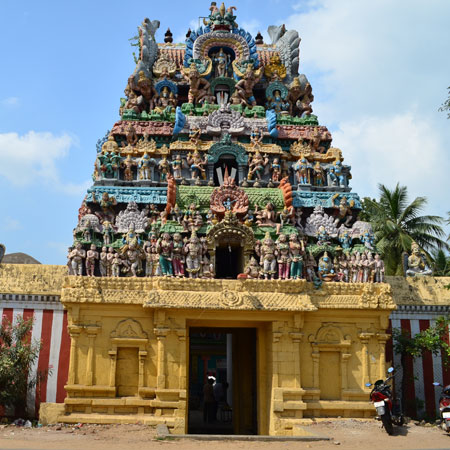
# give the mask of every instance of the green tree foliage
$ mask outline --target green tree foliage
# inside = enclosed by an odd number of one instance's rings
[[[446,111],[448,113],[448,117],[450,120],[450,87],[448,87],[448,97],[439,109],[439,111],[444,112]]]
[[[34,362],[38,359],[41,346],[41,342],[31,340],[31,332],[33,324],[33,319],[24,320],[22,316],[18,316],[14,325],[4,315],[0,328],[0,405],[6,407],[14,407],[17,414],[21,414],[26,413],[26,400],[27,392],[35,387],[46,377],[51,369],[44,371],[38,371],[35,375],[31,375],[30,370]]]
[[[433,276],[450,276],[450,257],[442,250],[437,250],[433,255]]]
[[[401,388],[402,404],[406,405],[411,401],[415,401],[415,399],[407,399],[407,388],[409,384],[414,382],[413,375],[407,372],[406,367],[406,359],[408,355],[415,358],[423,355],[423,352],[428,351],[435,355],[443,355],[444,364],[450,363],[450,347],[447,342],[448,332],[448,327],[450,323],[450,316],[437,318],[434,324],[427,329],[422,331],[413,337],[408,330],[395,328],[391,331],[394,344],[394,351],[401,355],[402,377],[402,384]]]
[[[441,239],[446,236],[441,226],[444,221],[440,216],[426,215],[421,215],[427,203],[426,197],[418,197],[408,204],[408,198],[407,187],[398,185],[392,190],[381,184],[379,188],[380,200],[364,199],[364,212],[369,218],[374,230],[377,248],[381,252],[384,259],[387,275],[403,275],[402,253],[411,251],[411,242],[415,241],[426,253],[431,263],[430,252],[439,249],[449,249],[449,245]]]

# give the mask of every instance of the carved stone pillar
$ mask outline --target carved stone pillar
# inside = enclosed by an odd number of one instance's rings
[[[68,328],[69,334],[71,338],[70,356],[69,363],[69,371],[67,383],[70,385],[73,385],[77,383],[78,357],[77,356],[78,341],[81,331],[81,327],[74,325],[70,325]]]
[[[272,349],[272,363],[273,367],[272,372],[272,389],[279,387],[279,347],[279,341],[282,335],[282,333],[278,331],[273,331],[272,334],[273,338]],[[275,324],[273,324],[273,329],[275,328]]]
[[[314,346],[313,347],[312,355],[313,367],[313,388],[318,389],[320,388],[319,370],[320,354],[319,349]]]
[[[346,349],[342,349],[341,352],[341,356],[340,360],[341,364],[341,389],[345,391],[348,387],[348,361],[351,356],[351,354],[350,353],[346,353]]]
[[[101,328],[97,326],[87,326],[86,329],[87,334],[89,343],[88,344],[88,351],[86,365],[86,385],[91,386],[93,385],[94,371],[95,343],[95,339]]]
[[[143,350],[139,350],[139,388],[144,387],[145,387],[144,379],[145,369],[145,362],[147,355],[147,351]]]
[[[109,386],[114,388],[115,384],[116,368],[117,354],[117,350],[111,350],[108,352],[110,359],[110,373]]]
[[[386,374],[386,358],[385,349],[387,340],[391,337],[389,336],[391,335],[382,333],[377,333],[376,338],[377,336],[379,348],[379,379],[384,379],[384,378]]]
[[[157,338],[157,389],[165,389],[166,385],[165,364],[165,339],[167,336],[169,328],[155,328],[154,332]]]
[[[297,332],[290,332],[289,335],[293,341],[294,351],[294,370],[295,388],[301,388],[301,377],[300,354],[300,345],[303,337],[303,333]]]
[[[180,342],[179,351],[179,389],[186,389],[186,374],[187,370],[186,363],[186,329],[177,329],[177,335]]]
[[[368,350],[368,343],[370,338],[375,335],[372,333],[363,332],[358,335],[362,345],[362,356],[361,360],[362,366],[362,387],[364,390],[366,382],[369,382],[370,374],[370,370]]]

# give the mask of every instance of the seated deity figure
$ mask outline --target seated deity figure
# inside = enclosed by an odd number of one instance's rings
[[[329,257],[327,252],[325,252],[323,256],[319,259],[318,268],[318,275],[321,281],[333,281],[336,277],[336,276],[331,258]]]
[[[185,261],[184,252],[184,244],[180,233],[175,233],[173,236],[172,260],[174,276],[179,277],[184,277],[184,265]]]
[[[260,260],[260,264],[262,267],[262,272],[265,279],[273,279],[276,272],[277,260],[276,256],[277,252],[274,241],[271,238],[269,233],[266,233],[266,235],[262,242],[260,249],[260,253],[261,255]]]
[[[277,251],[278,273],[278,278],[282,280],[289,279],[290,273],[290,267],[291,261],[290,256],[290,252],[288,239],[286,234],[281,233],[276,244]]]
[[[252,256],[249,261],[244,270],[244,273],[248,279],[256,279],[260,278],[261,268],[256,259]]]
[[[169,233],[163,233],[162,237],[157,241],[156,246],[156,250],[159,255],[159,266],[161,270],[161,275],[166,276],[173,276],[172,260],[173,248],[173,244]]]
[[[281,93],[278,89],[273,92],[273,97],[269,97],[266,106],[267,109],[271,109],[278,113],[284,114],[288,114],[289,110],[289,103],[288,103],[282,99]]]
[[[276,215],[273,204],[270,202],[268,202],[265,207],[260,211],[257,204],[255,208],[256,224],[260,226],[276,226]]]
[[[190,238],[185,245],[184,251],[186,255],[186,270],[188,273],[190,278],[198,278],[201,268],[202,250],[202,246],[195,232],[193,232]]]
[[[431,269],[427,266],[425,254],[421,251],[419,246],[415,241],[411,245],[411,255],[408,257],[407,264],[406,276],[431,275],[432,273]]]
[[[76,242],[75,247],[69,254],[69,258],[71,265],[72,269],[72,273],[77,276],[82,276],[83,272],[83,261],[86,256],[86,251],[82,248],[82,244],[80,242]]]
[[[177,103],[176,97],[173,92],[172,93],[166,85],[161,91],[159,96],[156,101],[155,111],[160,114],[164,113],[174,113]]]
[[[304,250],[303,241],[299,241],[298,236],[294,233],[292,233],[289,238],[290,264],[290,278],[295,280],[302,278],[303,266],[303,254]]]

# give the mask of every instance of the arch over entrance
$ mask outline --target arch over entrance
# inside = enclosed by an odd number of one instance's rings
[[[211,228],[206,235],[208,250],[214,269],[217,278],[236,278],[238,274],[243,272],[244,268],[252,255],[254,250],[255,240],[253,232],[250,228],[240,223],[236,216],[230,212],[226,212],[223,220]]]

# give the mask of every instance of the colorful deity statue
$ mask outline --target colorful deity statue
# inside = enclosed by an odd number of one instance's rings
[[[374,250],[374,243],[375,239],[373,233],[372,233],[368,230],[366,230],[361,238],[360,238],[365,247],[370,250]]]
[[[270,59],[270,63],[264,67],[264,72],[266,79],[270,82],[281,81],[285,78],[287,74],[286,67],[282,64],[281,59],[278,53],[275,53]]]
[[[137,164],[133,159],[130,154],[128,154],[124,161],[120,164],[124,169],[124,179],[127,181],[132,181],[134,177],[133,176],[133,170],[132,170]]]
[[[289,279],[290,273],[290,264],[291,264],[289,243],[288,238],[286,234],[282,233],[279,237],[276,244],[277,250],[278,274],[278,278],[284,280]]]
[[[341,160],[337,159],[334,163],[329,169],[329,176],[333,185],[336,186],[345,187],[346,184],[345,177]]]
[[[199,103],[208,93],[210,87],[210,83],[206,79],[202,78],[199,72],[195,63],[193,62],[190,66],[189,71],[183,71],[184,78],[189,82],[190,88],[188,94],[188,99],[189,103],[194,104]]]
[[[384,261],[381,259],[379,254],[378,253],[375,255],[374,276],[374,282],[379,283],[384,283],[385,271]]]
[[[161,91],[156,101],[155,111],[160,114],[165,113],[171,113],[175,112],[175,109],[177,105],[177,100],[175,95],[166,85]]]
[[[184,277],[184,265],[185,261],[184,252],[184,244],[180,233],[175,233],[173,236],[172,262],[174,275],[177,277]]]
[[[198,278],[201,269],[202,251],[202,246],[199,239],[194,231],[188,241],[185,245],[186,263],[186,270],[188,273],[190,278]]]
[[[153,162],[147,152],[145,152],[138,162],[139,179],[142,180],[151,180],[151,166]]]
[[[106,220],[105,219],[102,223],[102,227],[103,243],[107,246],[111,244],[113,240],[114,234],[114,230],[112,225],[110,221]]]
[[[406,276],[431,275],[432,273],[427,264],[425,255],[420,249],[419,245],[415,241],[411,245],[411,254],[408,258],[407,263]]]
[[[312,88],[309,82],[306,82],[305,86],[300,97],[297,101],[297,105],[296,105],[299,110],[299,116],[308,116],[312,114],[313,110],[311,104],[314,99],[312,92]]]
[[[135,277],[142,272],[142,260],[141,249],[136,246],[133,241],[128,247],[126,252],[125,252],[123,260],[123,264],[133,277]]]
[[[270,202],[268,202],[265,207],[260,211],[257,204],[255,208],[256,224],[260,226],[276,226],[276,215],[273,204]]]
[[[108,250],[106,246],[103,246],[101,252],[99,256],[99,266],[100,276],[102,277],[106,277],[107,275],[107,262]]]
[[[327,252],[325,252],[323,256],[319,259],[318,268],[318,275],[321,281],[332,281],[335,279],[336,275],[335,273],[333,264],[330,257],[329,257]]]
[[[351,235],[350,235],[349,231],[345,230],[344,232],[339,235],[339,240],[341,244],[341,247],[345,250],[350,249],[352,241]]]
[[[281,165],[279,159],[280,158],[274,158],[274,159],[271,165],[271,180],[274,182],[279,182],[281,178]]]
[[[220,48],[219,52],[217,53],[213,56],[214,70],[214,76],[217,77],[227,77],[228,75],[228,70],[230,63],[230,56],[225,53],[223,49],[224,48]]]
[[[115,253],[111,264],[111,273],[112,277],[120,277],[120,266],[123,265],[122,259],[118,253]]]
[[[96,250],[96,245],[92,244],[86,254],[86,262],[85,260],[86,267],[86,272],[87,276],[94,276],[95,264],[96,260],[98,260],[99,256],[98,252]]]
[[[77,276],[83,276],[83,261],[86,256],[86,251],[82,248],[82,244],[76,241],[75,246],[69,254],[69,261],[72,268],[72,273]]]
[[[338,271],[341,281],[348,283],[349,281],[349,262],[346,255],[343,253],[339,256],[338,261],[338,265],[339,269]]]
[[[274,110],[276,113],[287,114],[289,110],[289,104],[282,98],[280,90],[274,90],[273,95],[272,97],[269,97],[267,102],[266,103],[266,108]]]
[[[181,224],[181,222],[183,218],[183,213],[181,209],[179,208],[178,204],[176,204],[172,207],[171,212],[171,220],[173,220]]]
[[[317,161],[314,166],[313,169],[313,173],[314,185],[320,187],[324,186],[325,184],[325,173],[319,161]]]
[[[156,246],[156,250],[159,255],[159,266],[161,270],[161,274],[164,276],[173,276],[172,259],[173,244],[169,233],[163,233],[162,237],[158,240]]]
[[[293,169],[296,177],[297,183],[302,185],[306,184],[310,184],[310,171],[312,167],[311,166],[306,158],[302,155],[301,155],[298,161],[293,165]]]
[[[324,225],[320,225],[317,231],[317,245],[321,246],[324,245],[330,244],[330,237]]]
[[[126,141],[128,146],[135,147],[138,142],[138,136],[136,132],[136,130],[132,123],[129,123],[125,130]]]
[[[181,158],[181,155],[176,155],[172,161],[171,160],[172,171],[173,177],[176,179],[180,179],[182,178],[182,174],[183,162]]]
[[[191,174],[192,179],[201,179],[199,178],[206,179],[206,172],[204,167],[207,163],[207,158],[202,158],[199,152],[197,150],[192,154],[189,152],[187,156],[187,162],[190,166]]]
[[[154,257],[152,251],[152,245],[148,245],[144,247],[145,265],[145,276],[148,277],[152,277],[154,273]]]
[[[345,227],[349,227],[351,221],[353,217],[351,208],[354,206],[354,200],[350,200],[350,203],[345,196],[341,198],[338,205],[335,205],[335,202],[338,198],[339,194],[334,194],[332,198],[333,206],[337,211],[337,216],[335,222],[335,226],[338,227],[342,222]]]
[[[135,224],[130,222],[127,233],[124,234],[122,238],[122,243],[121,252],[123,256],[127,251],[130,245],[133,245],[134,248],[140,248],[141,244],[141,240],[140,235],[136,233],[135,228]]]
[[[191,232],[196,231],[202,227],[203,221],[202,217],[200,213],[197,209],[196,203],[191,203],[188,208],[185,212],[181,223],[183,226],[184,231],[189,231]]]
[[[214,269],[213,265],[207,255],[205,254],[203,257],[201,264],[202,268],[201,270],[201,274],[202,278],[207,279],[215,278],[214,277]]]
[[[267,155],[262,156],[258,149],[249,163],[249,169],[247,177],[248,180],[252,180],[255,174],[259,181],[260,179],[261,181],[264,170],[267,165],[269,161]]]
[[[247,69],[243,77],[235,86],[236,91],[238,96],[245,105],[252,106],[256,106],[256,100],[253,93],[253,89],[255,85],[259,82],[261,78],[263,73],[261,69],[259,70],[257,75],[255,75],[255,71],[253,68],[252,64],[248,64]]]
[[[306,262],[305,260],[306,272],[307,279],[309,282],[313,282],[315,278],[315,268],[317,267],[317,263],[314,257],[311,252],[308,252],[307,255]]]
[[[262,130],[255,126],[252,130],[250,136],[250,142],[252,147],[256,149],[260,148],[262,144],[263,138],[263,134]]]
[[[261,256],[260,259],[260,264],[262,267],[262,272],[265,279],[270,279],[274,278],[276,271],[277,262],[276,253],[277,253],[275,243],[271,238],[269,233],[266,233],[266,235],[262,242],[260,249]]]
[[[261,270],[261,268],[256,259],[252,256],[249,261],[244,270],[244,273],[248,279],[256,279],[260,278]]]
[[[164,155],[158,165],[160,176],[160,182],[167,182],[167,178],[170,172],[170,169],[171,165],[166,156]]]
[[[100,201],[98,201],[95,195],[95,191],[92,194],[92,202],[99,205],[102,211],[102,215],[104,220],[106,219],[112,222],[114,218],[114,212],[113,207],[118,204],[114,196],[110,196],[107,192],[103,192]]]
[[[114,258],[116,254],[116,253],[113,248],[114,247],[109,247],[106,259],[106,275],[107,277],[111,277],[112,275],[112,266]]]
[[[303,254],[304,250],[303,241],[299,241],[298,236],[294,233],[292,233],[289,238],[289,242],[290,258],[291,261],[290,266],[290,278],[295,280],[302,278],[303,266]]]
[[[137,88],[141,94],[141,99],[138,99],[138,103],[141,102],[143,106],[142,105],[142,110],[151,111],[154,107],[155,100],[157,97],[157,93],[152,83],[151,79],[145,76],[144,71],[139,71],[138,77]]]

